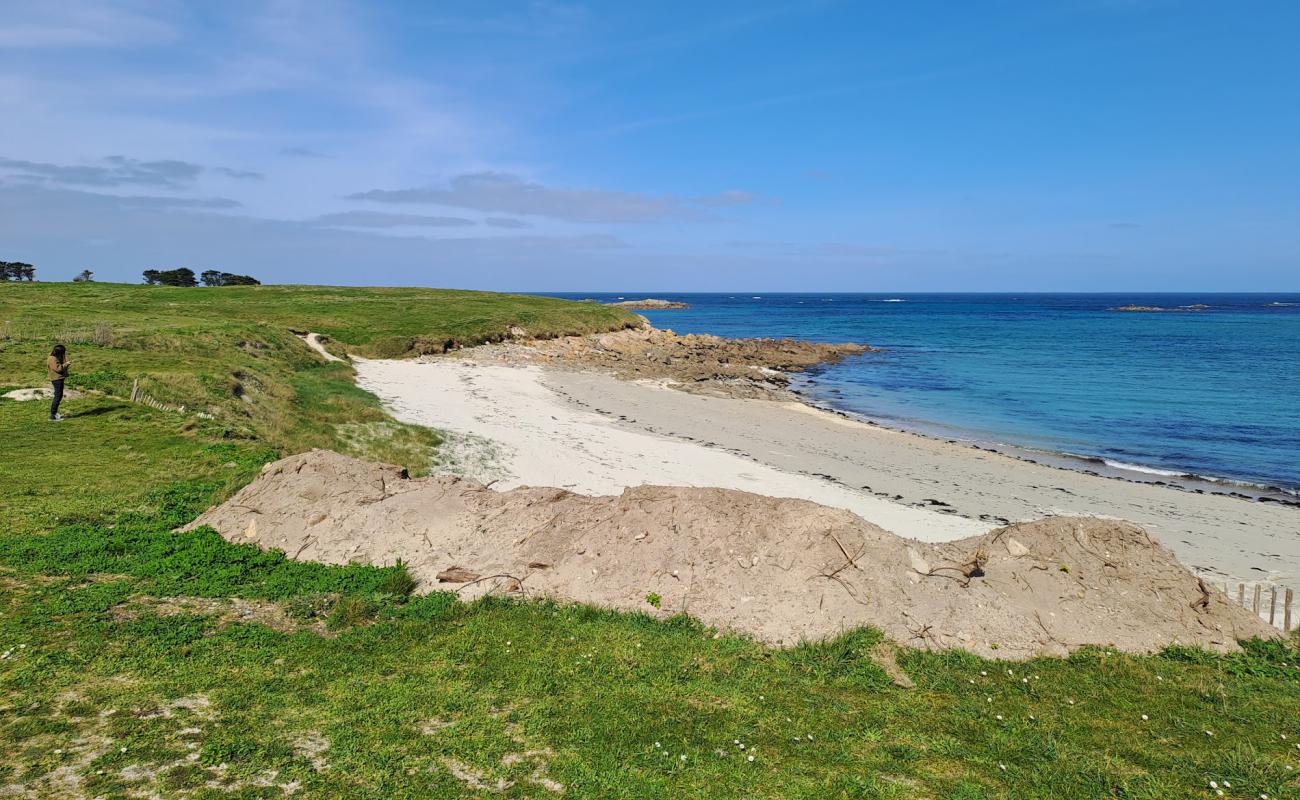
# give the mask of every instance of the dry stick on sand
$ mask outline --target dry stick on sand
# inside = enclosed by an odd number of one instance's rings
[[[529,576],[521,579],[507,573],[497,573],[472,580],[464,583],[455,590],[458,593],[466,588],[492,579],[503,578],[513,581],[514,585],[511,589],[509,584],[507,584],[507,592],[517,591],[526,595],[523,585],[523,581]]]
[[[943,577],[958,581],[963,588],[967,588],[974,577],[983,577],[985,573],[983,568],[988,559],[987,551],[981,545],[968,561],[958,566],[938,566],[920,574],[927,577]],[[962,577],[940,574],[941,570],[958,572]]]
[[[833,531],[828,530],[825,534],[833,540],[845,559],[845,563],[830,572],[823,571],[809,578],[811,580],[819,577],[832,580],[839,584],[854,601],[863,605],[867,605],[866,601],[858,596],[851,586],[839,577],[839,573],[848,567],[859,568],[855,560],[866,552],[865,543],[856,555],[850,555]]]

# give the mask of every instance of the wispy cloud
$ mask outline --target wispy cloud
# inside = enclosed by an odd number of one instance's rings
[[[758,201],[759,197],[756,193],[740,190],[727,190],[716,194],[703,196],[695,199],[695,202],[702,205],[720,207],[744,205]]]
[[[409,214],[399,214],[360,210],[349,211],[327,214],[316,218],[315,222],[325,225],[340,227],[375,228],[420,227],[443,228],[470,227],[476,224],[474,220],[458,217],[432,216]]]
[[[32,181],[45,181],[56,184],[107,187],[130,186],[144,186],[172,189],[184,189],[194,186],[200,175],[206,171],[242,180],[260,180],[265,177],[261,173],[224,167],[209,167],[181,160],[143,160],[115,154],[87,164],[58,164],[0,157],[0,172],[11,178]]]
[[[5,23],[0,28],[0,49],[30,49],[80,47],[122,47],[141,44],[173,41],[179,32],[163,13],[168,4],[155,3],[146,8],[131,2],[95,2],[91,0],[64,0],[56,3],[6,3],[4,10]]]
[[[651,196],[621,191],[590,188],[558,188],[527,182],[514,175],[492,172],[457,175],[445,188],[433,187],[390,190],[372,190],[349,195],[349,199],[384,203],[423,204],[537,216],[578,223],[632,223],[703,220],[709,218],[704,212],[676,198]]]
[[[281,155],[302,158],[326,158],[324,154],[313,149],[301,146],[288,146],[283,148],[279,151]]]
[[[496,228],[507,229],[527,229],[533,227],[532,223],[520,219],[500,217],[487,217],[484,222],[487,226]]]

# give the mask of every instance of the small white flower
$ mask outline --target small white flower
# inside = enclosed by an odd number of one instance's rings
[[[987,672],[982,670],[980,674],[983,676],[987,676]]]
[[[1149,717],[1145,714],[1142,714],[1140,718],[1144,721],[1148,721]]]
[[[127,752],[127,748],[126,746],[122,746],[120,749],[120,752],[125,753]]]
[[[1036,717],[1035,716],[1031,714],[1028,718],[1031,721],[1036,721]]]
[[[1231,783],[1225,780],[1223,784],[1224,788],[1231,788]]]
[[[1212,737],[1214,735],[1212,731],[1208,730],[1206,730],[1205,733],[1207,736],[1211,736]]]
[[[1209,783],[1210,788],[1215,789],[1219,788],[1218,787],[1218,783],[1216,781],[1212,780]]]
[[[1005,772],[1007,768],[1005,764],[1000,763],[998,767]]]
[[[64,751],[61,749],[56,749],[52,752],[57,755],[61,755]]]
[[[679,759],[683,762],[684,762],[688,759],[686,754],[682,754]]]
[[[807,740],[812,741],[814,737],[811,733],[807,734],[806,735]]]
[[[748,763],[749,762],[754,762],[755,758],[755,756],[750,754],[747,758]]]
[[[1072,706],[1076,703],[1075,702],[1073,699],[1069,699],[1068,701],[1067,699],[1068,704]]]
[[[1003,720],[1003,716],[999,714],[1000,715],[996,715],[996,719],[1000,721],[1001,721]]]
[[[974,683],[976,682],[972,679],[969,679],[969,683],[972,685],[976,684]]]
[[[654,741],[654,746],[656,749],[661,748],[661,743],[658,741]]]
[[[1027,684],[1028,682],[1028,678],[1022,678],[1021,681],[1023,684]]]

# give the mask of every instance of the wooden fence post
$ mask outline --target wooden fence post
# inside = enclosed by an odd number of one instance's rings
[[[1252,610],[1257,616],[1259,614],[1261,602],[1261,587],[1258,583],[1254,585]]]
[[[1244,583],[1239,583],[1238,590],[1238,602],[1240,606],[1245,607],[1245,588]]]
[[[1276,617],[1278,593],[1278,587],[1274,584],[1271,588],[1271,596],[1269,612],[1269,625],[1275,625]]]
[[[1291,620],[1293,597],[1293,590],[1289,588],[1285,592],[1284,618],[1283,629],[1284,633],[1289,633],[1291,626]]]
[[[137,402],[139,398],[139,383],[138,379],[133,380],[133,384],[131,392],[131,402]]]

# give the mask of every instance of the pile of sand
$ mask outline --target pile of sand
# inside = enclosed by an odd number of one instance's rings
[[[801,500],[773,498],[733,490],[642,486],[612,497],[588,497],[550,488],[522,488],[499,493],[472,481],[451,477],[409,479],[399,467],[368,463],[318,449],[270,464],[252,484],[193,523],[213,527],[229,540],[285,550],[290,557],[334,563],[408,564],[424,590],[457,589],[466,597],[493,591],[512,591],[663,615],[686,612],[707,623],[778,644],[825,638],[864,625],[874,625],[900,643],[927,648],[964,648],[987,657],[1027,658],[1093,644],[1149,652],[1175,642],[1231,652],[1242,638],[1275,636],[1279,633],[1198,580],[1144,532],[1131,524],[1090,518],[1048,518],[953,542],[932,545],[897,537],[848,512]],[[646,601],[651,594],[661,597],[659,610]]]
[[[831,344],[789,339],[733,339],[704,334],[680,334],[647,326],[608,333],[540,340],[515,340],[472,348],[457,355],[477,361],[512,365],[541,364],[571,368],[593,368],[634,380],[664,380],[684,389],[713,391],[730,396],[763,396],[788,384],[787,373],[807,370],[820,364],[839,361],[846,357],[874,351],[869,345],[848,343]]]

